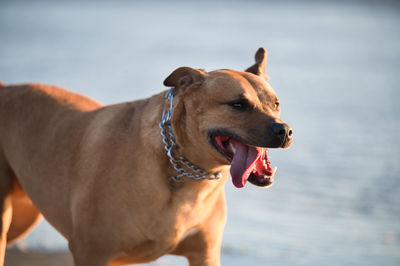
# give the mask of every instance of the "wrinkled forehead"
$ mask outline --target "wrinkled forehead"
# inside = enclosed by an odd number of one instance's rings
[[[243,96],[248,99],[258,99],[262,103],[269,101],[276,98],[276,94],[268,82],[264,79],[256,75],[249,73],[230,70],[216,70],[218,71],[209,72],[207,77],[203,85],[215,95],[213,96],[223,93],[225,97],[229,96],[234,97]]]

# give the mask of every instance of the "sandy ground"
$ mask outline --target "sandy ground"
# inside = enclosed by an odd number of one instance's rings
[[[62,266],[73,266],[72,258],[70,254],[66,252],[52,252],[28,251],[22,251],[13,249],[9,249],[6,254],[5,261],[5,266],[55,266],[53,265]]]

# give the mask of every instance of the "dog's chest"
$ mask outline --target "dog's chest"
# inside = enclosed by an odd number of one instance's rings
[[[171,249],[177,245],[185,238],[195,233],[197,228],[201,226],[209,214],[210,208],[214,205],[204,204],[208,201],[202,203],[200,202],[192,203],[194,202],[182,202],[176,206],[168,207],[165,212],[161,212],[152,224],[148,224],[149,237],[153,240],[164,246],[167,249]]]
[[[165,254],[172,252],[179,244],[182,241],[186,238],[198,232],[197,226],[201,225],[201,220],[202,216],[196,215],[197,208],[195,206],[191,211],[188,206],[184,206],[183,208],[175,209],[166,209],[154,215],[151,220],[147,220],[146,224],[141,226],[141,231],[145,233],[145,238],[132,250],[122,255],[119,259],[133,263],[153,260]]]
[[[179,196],[166,198],[162,199],[163,204],[159,204],[156,208],[147,208],[141,212],[142,215],[135,215],[131,221],[135,221],[135,230],[130,230],[131,233],[125,234],[128,245],[125,250],[127,250],[125,255],[134,262],[150,261],[168,253],[173,253],[183,240],[190,238],[194,235],[208,231],[207,227],[212,225],[213,229],[220,219],[223,222],[225,218],[225,207],[224,193],[223,189],[211,189],[203,193],[199,193],[195,194],[193,190],[184,195],[184,190]],[[140,241],[134,241],[138,239],[134,232],[141,234]],[[187,189],[189,184],[185,184]],[[218,216],[216,219],[214,213]]]
[[[203,215],[200,211],[201,208],[198,206],[190,204],[183,204],[177,208],[173,208],[165,212],[159,213],[158,217],[154,221],[151,225],[149,223],[149,231],[155,233],[151,234],[151,239],[163,239],[171,245],[177,244],[188,232],[197,226],[201,224],[204,219]]]

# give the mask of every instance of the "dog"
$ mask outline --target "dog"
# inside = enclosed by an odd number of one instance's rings
[[[220,265],[220,246],[226,219],[224,185],[230,174],[234,186],[241,188],[248,182],[260,187],[269,187],[273,182],[276,168],[272,168],[268,155],[268,148],[287,148],[292,144],[293,130],[280,119],[280,102],[269,84],[266,72],[267,51],[262,47],[255,54],[255,63],[244,72],[229,70],[207,71],[181,66],[166,77],[164,85],[171,88],[146,99],[107,106],[81,95],[53,86],[38,84],[0,86],[0,152],[1,248],[0,261],[3,265],[6,245],[26,235],[43,215],[68,241],[75,266],[100,266],[150,262],[165,254],[184,255],[191,265]]]

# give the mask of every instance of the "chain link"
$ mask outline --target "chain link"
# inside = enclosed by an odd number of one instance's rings
[[[169,177],[168,184],[171,189],[179,189],[183,184],[183,177],[187,177],[196,180],[216,180],[221,178],[222,176],[220,172],[207,172],[192,163],[182,156],[175,157],[174,153],[176,146],[174,135],[172,129],[171,121],[172,117],[173,101],[173,87],[166,93],[165,99],[169,102],[169,108],[167,111],[163,110],[161,122],[159,124],[161,131],[162,140],[170,162],[174,168],[178,175]],[[191,173],[185,170],[186,169],[191,171]]]

